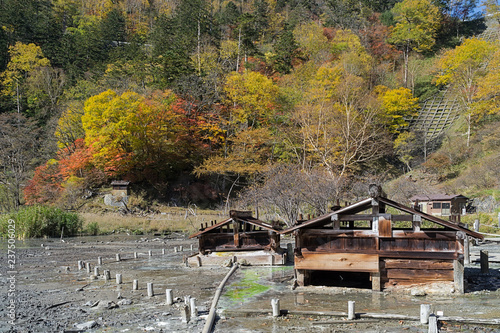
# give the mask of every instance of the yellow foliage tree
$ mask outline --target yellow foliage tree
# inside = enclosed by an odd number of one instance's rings
[[[382,105],[384,109],[388,124],[390,133],[397,133],[409,126],[408,120],[410,117],[414,117],[418,115],[418,98],[414,97],[413,96],[410,89],[402,87],[396,89],[388,90],[381,95]]]

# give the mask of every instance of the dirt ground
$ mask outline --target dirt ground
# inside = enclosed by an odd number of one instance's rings
[[[185,257],[196,251],[196,241],[187,239],[185,235],[173,233],[167,236],[136,236],[118,235],[72,238],[17,241],[15,251],[16,261],[15,268],[8,267],[7,242],[2,239],[0,262],[1,307],[0,312],[0,332],[201,332],[216,289],[229,270],[225,267],[208,267],[188,268],[183,262]],[[472,248],[471,264],[466,267],[467,292],[463,295],[453,294],[413,292],[409,290],[400,293],[376,292],[366,289],[315,286],[293,289],[293,266],[271,267],[240,267],[228,281],[218,305],[218,315],[213,332],[428,332],[428,327],[419,323],[420,304],[431,304],[432,313],[444,312],[439,319],[440,332],[500,332],[500,325],[485,325],[481,320],[500,320],[500,244],[495,242],[484,242]],[[187,323],[182,321],[181,310],[187,296],[197,299],[198,316]],[[491,258],[489,275],[481,274],[477,261],[480,249],[488,250]],[[356,311],[362,317],[353,321],[346,321],[347,301],[355,301]],[[271,316],[271,301],[274,297],[279,299],[282,311],[287,314],[277,318]],[[407,319],[376,319],[364,317],[365,314],[407,316]],[[171,305],[166,305],[165,289],[172,289],[175,302]],[[78,260],[90,263],[90,275],[85,268],[78,270]],[[154,296],[148,297],[147,283],[153,283]],[[110,270],[111,280],[105,281],[103,270]],[[455,316],[474,321],[466,323],[455,321]],[[116,274],[122,274],[122,284],[116,284]],[[138,280],[139,290],[132,290],[133,280]],[[97,277],[93,277],[97,265],[99,270]],[[16,317],[13,323],[9,317],[14,313]],[[102,257],[102,265],[98,266],[98,257]],[[121,261],[116,261],[116,254],[120,254]]]

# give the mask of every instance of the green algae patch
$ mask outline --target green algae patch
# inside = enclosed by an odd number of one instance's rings
[[[245,270],[244,273],[244,277],[239,281],[231,284],[224,296],[234,301],[236,301],[252,297],[262,293],[270,289],[270,286],[263,285],[258,283],[260,277],[255,271]]]

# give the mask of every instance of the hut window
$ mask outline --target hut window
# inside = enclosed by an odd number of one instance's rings
[[[441,209],[441,204],[440,202],[437,202],[433,203],[433,209]]]

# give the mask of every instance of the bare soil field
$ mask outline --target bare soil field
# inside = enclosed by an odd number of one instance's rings
[[[216,289],[230,268],[225,267],[187,267],[184,263],[185,257],[197,251],[196,241],[187,239],[183,234],[173,233],[165,236],[139,236],[117,235],[17,241],[15,251],[16,262],[14,269],[8,267],[7,242],[2,239],[0,262],[1,307],[0,312],[0,332],[201,332]],[[466,267],[467,292],[463,295],[437,292],[428,293],[403,290],[396,292],[373,292],[369,289],[359,288],[314,286],[293,289],[293,266],[255,267],[240,267],[229,279],[218,305],[218,315],[212,332],[428,332],[428,327],[419,322],[420,304],[431,304],[432,313],[440,312],[439,325],[441,332],[500,332],[500,324],[494,325],[494,321],[500,322],[500,244],[495,242],[484,242],[472,248],[471,264]],[[198,316],[186,322],[182,320],[181,309],[187,296],[196,299]],[[480,249],[489,250],[490,272],[486,275],[480,273],[478,258]],[[355,301],[358,319],[349,321],[346,317],[347,301]],[[279,299],[283,315],[276,318],[272,317],[271,299]],[[166,305],[165,289],[172,289],[174,304]],[[90,264],[90,273],[84,268],[78,269],[78,260]],[[148,296],[147,283],[153,283],[153,296]],[[111,279],[105,280],[104,270],[109,270]],[[122,283],[117,285],[116,274],[121,274]],[[133,290],[133,280],[138,280],[138,290]],[[98,266],[98,257],[102,257],[102,264]],[[284,239],[282,246],[291,240]],[[15,321],[10,318],[15,313]]]

